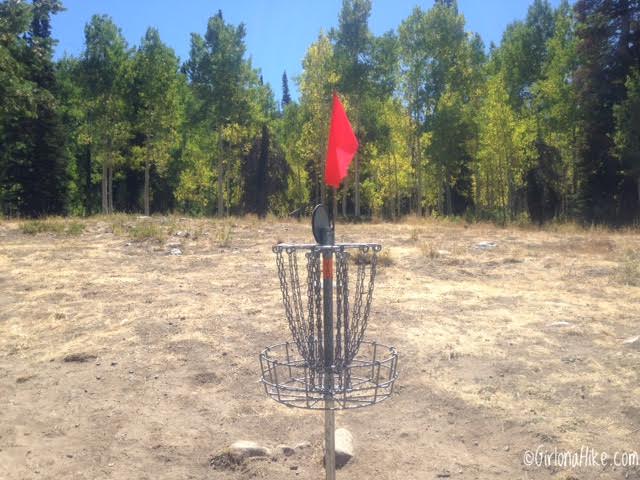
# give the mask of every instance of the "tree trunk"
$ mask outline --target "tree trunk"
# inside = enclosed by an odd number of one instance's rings
[[[334,186],[332,189],[333,196],[332,194],[332,219],[334,223],[337,217],[337,190]]]
[[[217,217],[224,217],[224,172],[223,157],[222,134],[222,130],[220,127],[218,142],[218,166],[217,189]]]
[[[231,208],[231,200],[230,195],[227,199],[225,212],[225,216],[229,217],[231,214],[230,210]],[[230,182],[229,178],[225,178],[225,191],[230,192],[231,190]]]
[[[297,185],[298,195],[301,195],[300,196],[297,200],[298,217],[301,216],[301,210],[303,205],[302,196],[301,177],[300,168],[299,166],[296,170],[297,174]]]
[[[348,187],[348,177],[346,177],[343,184],[342,191],[342,214],[343,218],[347,218],[347,209]]]
[[[108,191],[107,187],[108,183],[108,169],[106,164],[103,160],[102,171],[102,196],[101,200],[102,204],[102,210],[103,214],[108,214],[108,195],[107,191]]]
[[[320,162],[321,166],[321,170],[318,176],[318,180],[320,184],[320,197],[321,203],[326,205],[327,199],[327,188],[325,183],[323,179],[326,166],[326,159],[323,154],[320,154],[321,161]],[[334,199],[336,192],[334,189]]]
[[[638,176],[636,180],[637,184],[637,195],[638,193],[637,202],[639,216],[640,214],[640,176]]]
[[[144,179],[144,212],[145,216],[150,216],[150,163],[147,159],[145,162]]]
[[[218,165],[218,173],[217,182],[218,192],[217,190],[218,195],[217,202],[217,214],[220,218],[224,216],[224,170],[221,159]]]
[[[393,218],[394,220],[400,216],[399,198],[398,175],[397,159],[394,153],[393,157],[394,171],[394,187],[395,197]]]
[[[416,137],[415,142],[415,159],[416,163],[415,165],[416,169],[417,185],[417,215],[422,217],[423,213],[422,205],[423,197],[422,177],[421,166],[420,140],[420,139]]]
[[[359,155],[356,154],[355,159],[355,200],[355,214],[356,218],[360,218],[360,203],[359,168]]]
[[[446,200],[445,185],[444,174],[441,167],[438,167],[438,179],[437,183],[438,187],[437,198],[437,209],[439,215],[446,215]]]
[[[109,214],[113,214],[114,210],[113,203],[113,166],[111,163],[108,169],[108,207],[109,211],[108,212]]]
[[[452,202],[452,196],[451,187],[448,180],[445,180],[445,186],[444,184],[445,189],[446,207],[446,215],[452,215],[453,211]]]

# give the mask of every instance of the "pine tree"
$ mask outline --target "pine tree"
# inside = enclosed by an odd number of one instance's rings
[[[56,97],[57,91],[55,71],[52,59],[54,42],[51,37],[50,17],[63,9],[60,0],[36,0],[29,6],[13,0],[0,6],[0,24],[17,27],[13,33],[14,37],[2,35],[3,40],[12,43],[3,45],[0,57],[8,70],[4,75],[19,74],[3,84],[14,90],[18,98],[10,99],[4,113],[13,113],[1,116],[0,135],[3,146],[0,156],[0,200],[6,210],[30,216],[63,213],[66,206],[67,176],[67,163],[64,133]],[[26,30],[27,19],[31,20]]]
[[[636,67],[630,73],[625,84],[626,88],[626,99],[614,107],[614,114],[616,129],[614,138],[615,146],[615,154],[620,163],[622,174],[635,185],[636,189],[635,207],[630,207],[630,214],[636,218],[640,218],[640,67]]]
[[[622,103],[626,96],[625,82],[633,66],[640,66],[640,30],[637,20],[640,16],[640,3],[633,0],[579,0],[575,5],[578,27],[578,54],[580,63],[576,72],[577,102],[580,113],[580,127],[581,133],[578,148],[581,178],[580,186],[584,220],[591,222],[601,222],[614,223],[621,219],[620,215],[627,213],[620,210],[619,199],[625,196],[625,192],[620,190],[621,170],[614,153],[614,142],[615,122],[613,110],[614,105]],[[634,184],[627,187],[635,189]]]
[[[285,107],[290,104],[292,100],[290,94],[287,75],[285,70],[282,76],[282,96],[281,107],[284,112]]]

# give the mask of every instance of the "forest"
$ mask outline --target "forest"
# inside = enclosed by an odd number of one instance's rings
[[[361,145],[348,177],[336,194],[339,215],[349,218],[382,217],[392,219],[405,215],[452,216],[503,223],[563,221],[617,225],[637,224],[640,220],[640,0],[579,0],[553,8],[547,0],[534,0],[525,18],[506,27],[499,45],[485,45],[479,35],[469,32],[455,0],[437,0],[428,8],[417,7],[396,29],[376,37],[368,27],[372,0],[343,0],[336,28],[320,32],[305,54],[301,76],[289,79],[284,71],[281,86],[266,85],[245,47],[245,25],[228,23],[221,11],[202,21],[202,32],[192,34],[189,57],[181,62],[156,28],[150,26],[138,45],[128,45],[120,29],[108,15],[94,15],[86,26],[83,53],[55,60],[51,18],[65,8],[60,0],[0,1],[0,205],[3,216],[86,215],[119,211],[149,214],[177,212],[189,215],[307,215],[311,206],[331,196],[323,181],[332,92],[338,91]],[[288,82],[296,82],[301,97],[292,100]]]

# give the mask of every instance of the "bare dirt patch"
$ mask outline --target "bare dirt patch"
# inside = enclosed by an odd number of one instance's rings
[[[24,234],[18,222],[0,224],[0,479],[169,479],[322,478],[322,414],[289,409],[266,399],[258,382],[258,350],[288,338],[271,246],[274,242],[311,242],[309,222],[264,222],[253,219],[216,221],[173,218],[143,219],[121,216],[86,220],[82,230],[71,236],[53,229]],[[354,432],[357,457],[337,475],[342,479],[609,479],[640,478],[640,468],[631,466],[572,469],[523,465],[523,453],[538,448],[577,451],[583,446],[610,453],[640,450],[640,350],[623,340],[640,334],[640,288],[635,285],[635,252],[640,251],[638,232],[520,230],[439,222],[412,221],[399,224],[338,225],[337,241],[380,241],[388,254],[377,279],[368,337],[395,345],[401,353],[401,373],[394,398],[376,407],[337,415],[337,423]],[[239,466],[225,461],[224,450],[237,439],[255,440],[270,447],[310,440],[312,448],[288,457],[262,458]]]

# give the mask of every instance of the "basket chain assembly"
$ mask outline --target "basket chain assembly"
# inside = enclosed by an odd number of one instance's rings
[[[391,395],[394,381],[397,377],[397,354],[394,348],[364,340],[370,314],[377,266],[377,254],[382,248],[377,244],[354,243],[333,245],[281,244],[274,246],[274,250],[285,314],[293,341],[270,347],[263,351],[260,358],[263,373],[262,380],[268,395],[280,402],[292,406],[316,409],[341,409],[362,407],[380,402]],[[329,366],[324,355],[325,324],[323,298],[323,279],[335,276],[334,310],[335,322],[331,327],[333,334],[333,355]],[[307,268],[300,270],[299,254],[303,253]],[[336,401],[327,407],[327,395]],[[307,288],[306,299],[302,292],[303,284]],[[335,273],[332,266],[335,262]],[[364,344],[367,348],[361,351]]]
[[[305,253],[307,268],[307,305],[303,304],[300,277],[298,271],[297,248],[275,248],[278,273],[285,312],[288,324],[295,343],[301,356],[306,360],[310,368],[317,371],[324,370],[324,355],[322,342],[316,341],[323,338],[322,314],[321,249],[311,249]],[[350,364],[357,353],[367,327],[375,281],[378,249],[363,245],[358,247],[358,254],[355,258],[356,271],[355,278],[355,293],[352,305],[350,301],[349,278],[349,263],[352,255],[339,245],[335,250],[336,268],[336,342],[334,352],[334,366],[337,371]]]

